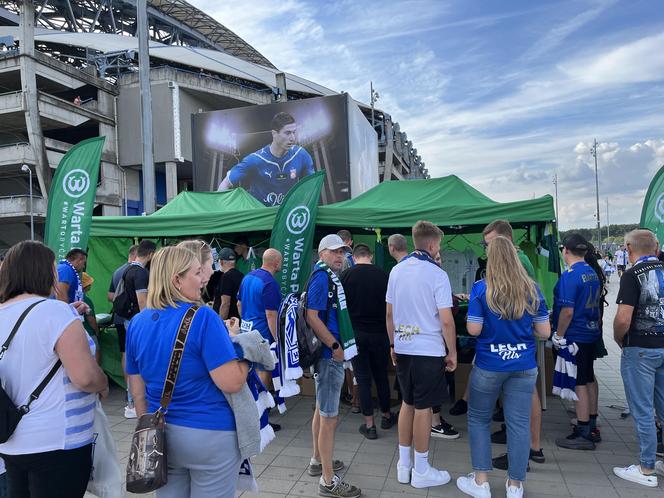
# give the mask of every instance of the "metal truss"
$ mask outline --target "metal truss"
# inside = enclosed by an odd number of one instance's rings
[[[201,47],[219,50],[247,61],[274,68],[270,61],[237,35],[208,15],[183,0],[148,0],[148,18],[150,38],[160,43]],[[41,27],[61,31],[109,33],[134,36],[137,28],[135,0],[35,0],[36,24]],[[21,0],[6,1],[0,0],[0,24],[7,21],[17,23]]]

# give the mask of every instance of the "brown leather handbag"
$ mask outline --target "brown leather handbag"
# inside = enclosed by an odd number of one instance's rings
[[[185,314],[180,324],[175,343],[172,351],[160,402],[160,406],[155,413],[144,414],[139,419],[133,435],[129,458],[127,463],[126,486],[127,491],[133,493],[147,493],[152,492],[166,485],[168,477],[165,426],[165,415],[172,398],[189,330],[199,306],[192,306]]]

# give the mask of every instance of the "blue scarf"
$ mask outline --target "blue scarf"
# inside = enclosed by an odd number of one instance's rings
[[[402,259],[401,262],[402,262],[410,258],[413,258],[429,262],[433,264],[437,267],[440,267],[431,256],[429,252],[425,250],[414,250],[414,251]]]
[[[553,384],[552,394],[560,396],[563,399],[579,401],[575,391],[577,375],[577,368],[576,355],[579,349],[576,343],[569,343],[563,342],[560,348],[557,352],[556,362],[554,367]]]

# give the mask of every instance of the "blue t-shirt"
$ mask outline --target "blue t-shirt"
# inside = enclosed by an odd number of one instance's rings
[[[264,269],[260,268],[252,271],[242,279],[237,297],[238,300],[241,304],[241,316],[242,320],[241,327],[243,331],[258,330],[265,339],[272,343],[274,339],[269,329],[265,310],[278,311],[281,300],[280,287],[273,275]]]
[[[220,318],[210,307],[200,307],[190,327],[172,400],[166,415],[167,423],[187,427],[210,430],[234,431],[235,427],[234,415],[223,393],[214,383],[208,372],[237,358],[227,330]],[[158,408],[173,347],[181,321],[186,311],[191,305],[187,303],[178,303],[178,307],[161,310],[145,309],[132,319],[127,329],[126,348],[126,372],[130,375],[140,374],[145,383],[148,412],[154,412]]]
[[[547,322],[549,318],[545,300],[539,288],[537,290],[540,302],[536,315],[531,315],[526,312],[519,320],[506,320],[490,309],[486,300],[486,281],[482,279],[474,284],[471,291],[467,321],[471,323],[483,323],[482,331],[477,338],[475,364],[480,368],[491,371],[523,371],[536,367],[536,342],[533,331],[533,323]]]
[[[565,335],[568,342],[587,343],[593,343],[600,337],[599,321],[600,317],[601,283],[596,272],[585,261],[574,263],[568,270],[561,274],[560,278],[554,290],[554,311],[556,315],[555,326],[557,326],[561,308],[569,307],[573,308],[573,316]]]
[[[60,282],[69,284],[68,291],[68,301],[71,305],[76,300],[75,296],[79,282],[77,275],[74,269],[68,264],[64,262],[60,262],[57,266],[58,280]]]
[[[313,160],[307,151],[299,146],[293,146],[281,157],[275,157],[270,151],[270,146],[268,145],[258,151],[248,155],[239,163],[232,168],[229,173],[229,180],[235,186],[242,186],[257,199],[267,206],[273,206],[281,204],[286,193],[302,178],[315,173]]]
[[[316,264],[307,291],[307,308],[318,311],[319,318],[323,321],[336,340],[340,341],[336,304],[336,297],[332,297],[333,304],[330,310],[326,313],[329,295],[334,290],[329,288],[329,278],[326,270],[322,269]],[[332,358],[332,350],[323,344],[321,358]]]

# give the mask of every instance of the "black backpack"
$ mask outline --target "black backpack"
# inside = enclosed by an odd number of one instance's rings
[[[132,268],[131,264],[125,269],[117,286],[113,301],[112,312],[123,318],[130,319],[140,311],[134,290],[132,297],[132,292],[128,292],[125,280],[128,273]]]
[[[323,345],[316,335],[306,319],[307,311],[307,298],[308,290],[312,277],[319,271],[326,271],[321,269],[313,271],[303,291],[298,297],[296,328],[299,354],[299,364],[302,369],[309,368],[315,364],[321,355]],[[327,320],[329,311],[335,303],[336,287],[328,273],[328,299],[323,321],[327,325]]]

